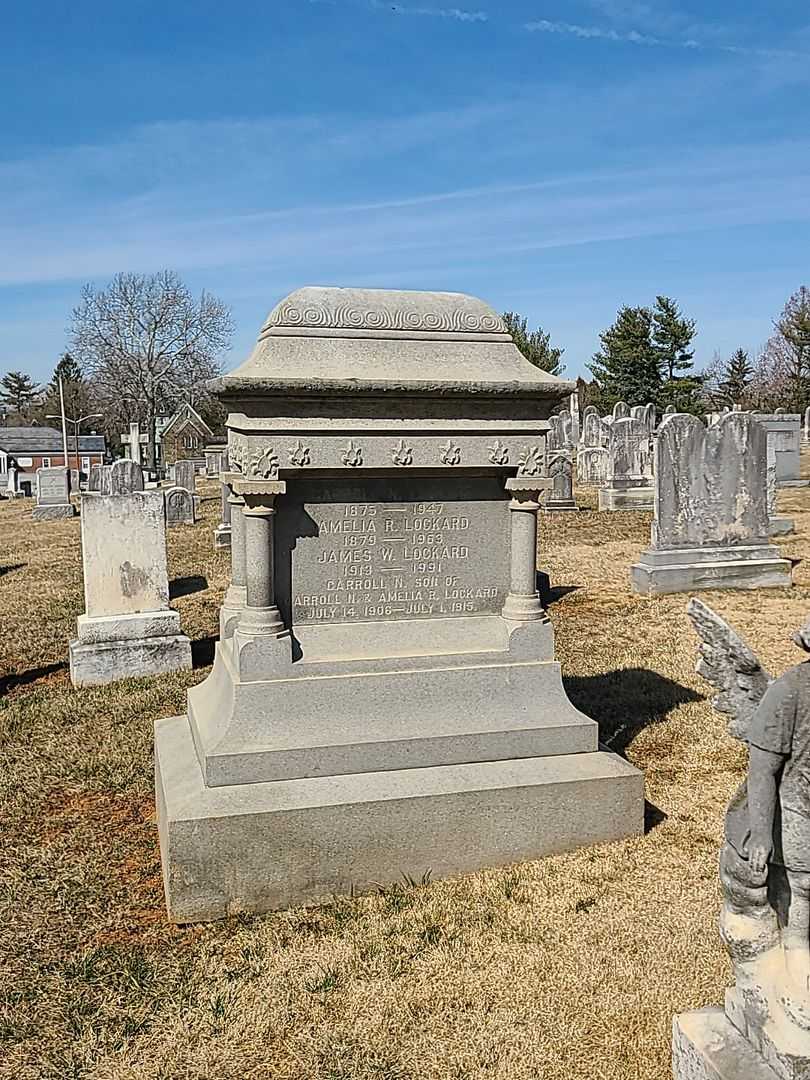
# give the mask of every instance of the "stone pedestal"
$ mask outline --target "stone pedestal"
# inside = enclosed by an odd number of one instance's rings
[[[603,487],[598,489],[598,510],[603,511],[610,511],[627,510],[653,512],[654,506],[654,488],[650,486],[638,486],[636,487]]]
[[[323,900],[339,892],[367,890],[402,876],[457,874],[642,832],[644,781],[636,769],[598,747],[598,726],[568,701],[554,654],[553,631],[537,591],[537,514],[552,481],[544,474],[547,416],[572,386],[528,365],[491,308],[466,296],[329,289],[296,292],[271,313],[251,360],[217,386],[228,406],[232,579],[220,616],[221,636],[209,679],[189,691],[187,714],[156,722],[156,794],[168,915],[181,923]]]
[[[179,613],[173,611],[156,612],[102,617],[80,616],[77,622],[77,638],[69,643],[70,675],[73,685],[80,686],[106,684],[123,678],[155,675],[192,668],[190,639],[181,633]]]
[[[791,587],[791,562],[783,558],[776,546],[765,544],[662,550],[647,549],[631,568],[631,581],[635,591],[644,594],[662,594],[700,589],[731,588],[752,589],[770,587]]]
[[[673,1080],[783,1080],[758,1054],[726,1016],[721,1007],[702,1009],[676,1016],[673,1022],[672,1063]]]

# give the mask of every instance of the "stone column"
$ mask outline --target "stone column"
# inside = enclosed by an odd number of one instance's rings
[[[285,493],[286,485],[283,481],[243,481],[234,484],[235,491],[243,496],[245,504],[241,514],[244,531],[244,565],[246,596],[245,605],[239,616],[237,630],[240,638],[279,634],[285,630],[280,613],[275,603],[274,584],[274,548],[273,521],[275,513],[274,503],[276,495]]]
[[[224,639],[232,635],[239,615],[246,604],[245,524],[243,514],[245,503],[244,496],[234,491],[234,483],[242,479],[241,474],[235,473],[223,473],[222,477],[223,481],[223,490],[227,492],[228,511],[231,519],[230,530],[231,562],[231,580],[226,593],[220,613],[220,638]],[[215,533],[215,547],[217,542]]]
[[[537,588],[537,522],[539,508],[539,492],[549,486],[550,481],[536,477],[517,477],[507,480],[505,488],[513,494],[509,504],[511,523],[510,591],[502,608],[502,618],[515,621],[530,621],[546,618]]]

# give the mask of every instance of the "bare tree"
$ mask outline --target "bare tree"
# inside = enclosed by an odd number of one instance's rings
[[[810,289],[803,285],[789,298],[780,316],[774,323],[774,333],[765,344],[757,365],[755,383],[769,403],[783,406],[796,411],[803,410],[810,402]]]
[[[83,289],[80,303],[72,313],[70,350],[91,382],[95,397],[118,423],[135,418],[146,422],[148,439],[147,467],[156,468],[156,418],[160,413],[174,408],[183,401],[193,402],[205,394],[204,382],[222,372],[219,355],[230,347],[233,324],[226,304],[205,291],[195,300],[176,273],[165,270],[151,276],[121,272],[101,291],[88,284]]]

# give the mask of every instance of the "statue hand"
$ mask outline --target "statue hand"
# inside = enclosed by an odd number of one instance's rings
[[[764,838],[760,838],[752,836],[748,845],[748,851],[749,865],[752,873],[758,876],[763,875],[766,871],[767,865],[773,851],[772,837]]]

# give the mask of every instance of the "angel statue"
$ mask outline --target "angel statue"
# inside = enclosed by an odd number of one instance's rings
[[[692,598],[687,610],[701,643],[697,672],[718,690],[712,706],[729,717],[729,734],[749,745],[748,777],[733,797],[725,818],[725,840],[720,859],[720,876],[724,899],[720,923],[721,936],[731,958],[737,985],[726,993],[725,1015],[777,1073],[789,1080],[810,1076],[810,662],[800,663],[773,680],[750,648],[726,622],[701,601]],[[810,653],[810,620],[793,635],[793,642]]]

